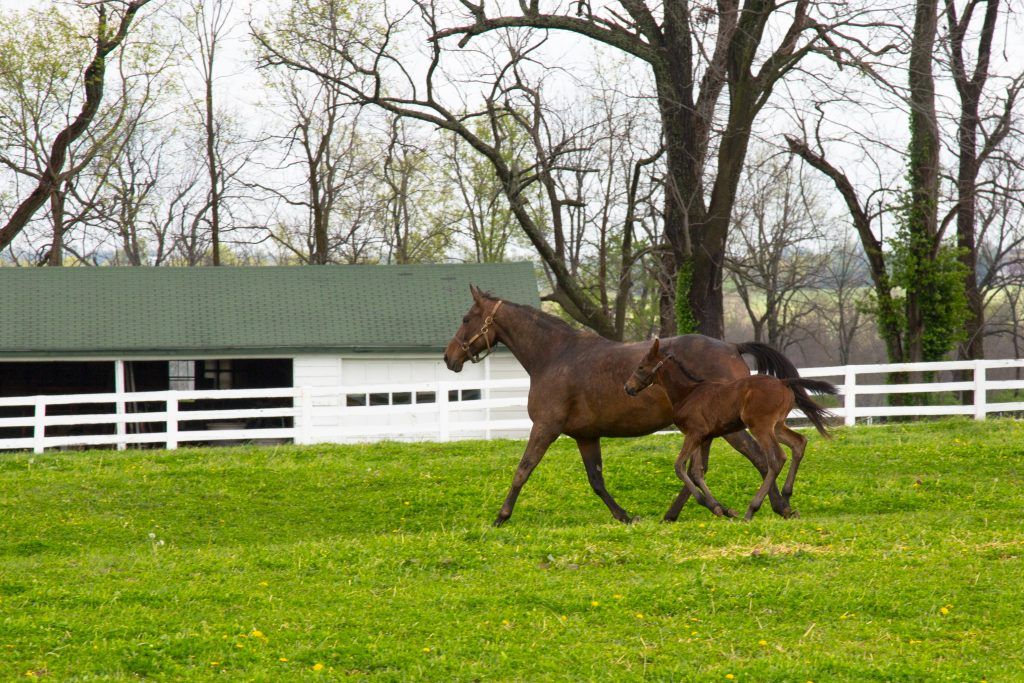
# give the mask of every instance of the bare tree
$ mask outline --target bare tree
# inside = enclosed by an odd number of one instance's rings
[[[48,128],[56,122],[39,120],[40,110],[22,111],[13,119],[14,125],[5,131],[5,135],[20,135],[19,145],[23,152],[19,157],[10,156],[9,145],[0,157],[0,163],[20,175],[31,179],[35,186],[15,207],[0,230],[0,249],[6,249],[40,209],[49,202],[53,229],[53,237],[47,263],[59,266],[64,240],[64,214],[67,192],[75,176],[85,168],[119,127],[120,119],[116,115],[96,135],[92,144],[69,163],[69,158],[75,151],[75,144],[94,124],[103,104],[107,68],[111,55],[122,46],[139,11],[150,0],[133,0],[129,2],[100,1],[86,6],[94,21],[90,28],[91,56],[80,81],[82,95],[73,99],[80,104],[77,114],[50,138]],[[51,89],[55,82],[42,78],[44,89],[33,92],[27,91],[40,81],[17,70],[29,61],[1,59],[4,84],[15,91],[15,101],[30,108],[60,93]],[[36,16],[45,30],[47,20],[59,23],[65,22],[57,13],[48,17]],[[66,22],[62,27],[65,41],[73,41],[74,29]],[[36,124],[20,126],[18,122],[26,124],[34,118]],[[55,72],[50,78],[60,79],[61,75]],[[43,94],[43,100],[36,99],[35,94]],[[53,64],[47,60],[40,60],[44,64]]]
[[[557,247],[540,239],[526,199],[522,195],[523,183],[535,170],[514,167],[466,124],[465,109],[451,107],[442,102],[440,76],[447,58],[457,54],[475,37],[508,29],[555,30],[571,32],[645,62],[653,79],[666,153],[668,190],[664,195],[664,230],[675,257],[667,263],[673,272],[679,261],[692,259],[694,280],[688,299],[704,333],[722,336],[722,261],[735,192],[744,161],[752,124],[777,83],[811,51],[824,48],[849,57],[851,52],[833,43],[835,30],[859,17],[859,11],[844,5],[799,0],[793,4],[723,2],[716,10],[691,8],[688,2],[672,1],[661,12],[644,2],[626,2],[593,10],[588,2],[542,11],[538,2],[521,3],[521,12],[489,17],[483,5],[462,1],[464,22],[442,27],[439,17],[458,16],[427,1],[418,3],[419,14],[432,41],[428,67],[419,75],[402,68],[402,56],[394,49],[400,19],[387,20],[374,37],[368,37],[361,50],[346,53],[354,74],[337,82],[356,103],[376,105],[401,116],[415,118],[456,133],[493,164],[516,217],[556,282],[554,297],[576,319],[605,334],[615,334],[594,298],[576,284]],[[302,69],[315,69],[315,64],[303,51],[263,36],[275,64]],[[322,50],[333,45],[323,22],[310,27],[309,41]],[[715,169],[708,188],[706,182],[707,160],[716,140]],[[667,333],[675,326],[670,306],[664,310],[662,326]],[[722,134],[713,140],[712,130],[716,112],[722,112]],[[719,96],[728,89],[728,107],[723,111]],[[773,22],[784,25],[779,32],[766,29]],[[458,49],[449,49],[449,38],[458,38]],[[664,294],[669,303],[675,289]]]
[[[979,190],[978,177],[982,165],[1000,146],[1011,130],[1014,108],[1024,82],[1024,74],[1018,74],[1008,83],[1003,100],[988,117],[982,110],[982,100],[990,75],[991,52],[1000,9],[1000,0],[984,0],[985,10],[977,37],[971,35],[972,24],[982,0],[967,0],[961,9],[954,0],[944,0],[947,25],[946,47],[949,53],[949,69],[959,97],[960,109],[956,127],[957,163],[955,216],[960,260],[964,267],[964,286],[970,313],[966,323],[966,340],[960,345],[959,354],[962,358],[984,358],[984,298],[979,284],[976,204]],[[967,48],[970,43],[977,44],[973,65],[968,63]],[[979,133],[983,139],[979,148]]]
[[[732,245],[727,255],[726,267],[747,312],[757,341],[767,342],[783,350],[802,341],[806,334],[806,325],[818,306],[813,292],[820,284],[821,271],[826,260],[817,248],[823,237],[824,212],[816,189],[798,168],[764,150],[748,168],[738,197],[734,220]]]
[[[226,174],[222,148],[224,143],[223,126],[224,113],[217,111],[215,85],[217,79],[218,55],[231,28],[230,23],[234,5],[233,0],[187,0],[179,17],[179,21],[196,51],[187,50],[192,63],[201,80],[204,95],[197,105],[203,135],[205,162],[209,186],[208,217],[211,265],[221,265],[221,224]]]

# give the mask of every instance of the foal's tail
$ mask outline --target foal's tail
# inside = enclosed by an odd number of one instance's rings
[[[827,438],[832,438],[827,431],[825,421],[834,417],[833,413],[816,402],[807,394],[807,390],[817,394],[834,395],[838,394],[838,389],[827,381],[799,378],[788,378],[782,380],[793,392],[797,407],[802,411],[820,433]]]
[[[790,360],[783,354],[769,345],[757,342],[736,343],[737,352],[741,354],[748,354],[754,358],[758,374],[769,374],[781,379],[794,378],[799,378],[799,372]]]

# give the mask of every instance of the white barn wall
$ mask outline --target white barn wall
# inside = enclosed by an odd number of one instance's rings
[[[498,379],[519,379],[528,376],[516,360],[509,352],[496,352],[483,362],[476,364],[467,363],[459,375],[449,371],[437,354],[356,354],[343,356],[315,355],[296,356],[293,361],[293,382],[296,387],[363,386],[446,381],[472,385],[473,380]],[[412,427],[434,427],[437,423],[436,413],[416,414],[404,413],[392,414],[387,405],[381,405],[375,410],[348,417],[344,415],[345,396],[325,396],[313,398],[313,413],[310,424],[314,441],[336,441],[336,430],[352,427],[357,419],[359,425],[390,428],[394,440],[423,438],[404,434]],[[472,410],[472,401],[451,400],[453,420],[472,421],[511,419],[524,419],[528,416],[523,408],[482,409]],[[529,433],[525,430],[489,431],[477,433],[464,433],[463,438],[479,438],[498,437],[523,438]],[[525,396],[526,390],[490,390],[490,398]],[[485,391],[482,398],[489,397]]]

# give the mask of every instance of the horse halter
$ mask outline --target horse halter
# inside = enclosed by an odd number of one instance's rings
[[[490,341],[486,335],[494,321],[493,317],[504,301],[499,300],[490,313],[484,320],[483,324],[479,331],[471,338],[465,342],[458,342],[463,351],[466,353],[472,363],[478,363],[489,355],[493,351]],[[486,351],[481,354],[481,352],[473,353],[470,348],[473,343],[483,335],[486,345]]]

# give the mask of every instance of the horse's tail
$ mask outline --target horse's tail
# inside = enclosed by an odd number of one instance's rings
[[[789,378],[782,380],[793,392],[797,407],[801,410],[812,423],[820,434],[828,438],[832,438],[826,429],[826,420],[833,418],[834,414],[816,402],[807,394],[807,390],[817,394],[834,395],[838,393],[838,389],[832,384],[826,381],[803,378]]]
[[[782,379],[791,378],[799,378],[799,372],[790,360],[783,354],[769,345],[757,342],[736,343],[737,353],[750,355],[755,359],[756,369],[759,374],[769,374]]]

